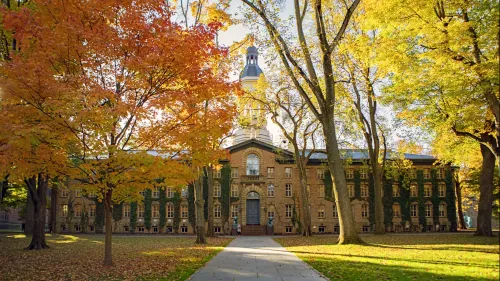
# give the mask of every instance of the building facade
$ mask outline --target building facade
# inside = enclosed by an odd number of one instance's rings
[[[242,117],[247,121],[247,125],[238,129],[233,139],[233,145],[227,148],[229,157],[221,161],[222,168],[214,174],[214,224],[216,233],[229,233],[234,223],[242,224],[242,233],[265,233],[266,225],[271,224],[275,234],[297,233],[300,229],[301,199],[298,171],[291,151],[274,146],[266,126],[266,121],[256,104],[243,104]],[[412,162],[414,168],[393,178],[384,178],[384,223],[388,231],[452,231],[456,229],[455,197],[451,167],[438,167],[433,165],[438,159],[425,155],[404,154],[404,158]],[[113,212],[113,231],[119,233],[193,233],[195,221],[193,187],[188,185],[182,189],[153,187],[143,193],[143,202],[115,205]],[[313,154],[307,165],[308,194],[312,219],[312,231],[316,233],[335,233],[339,231],[338,214],[332,195],[332,182],[326,168],[326,153],[320,150]],[[369,171],[367,150],[344,150],[342,154],[345,160],[346,176],[356,229],[360,232],[370,232],[374,225],[373,185]],[[82,232],[102,232],[104,223],[104,206],[91,195],[73,190],[61,190],[57,198],[57,231]],[[258,52],[254,46],[247,49],[246,65],[240,76],[243,86],[250,92],[262,71],[258,65]]]

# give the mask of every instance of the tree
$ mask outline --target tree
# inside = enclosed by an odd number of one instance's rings
[[[380,66],[392,70],[392,85],[387,89],[393,94],[386,96],[402,117],[410,123],[418,122],[432,132],[450,131],[457,136],[470,138],[480,146],[482,157],[481,195],[479,202],[478,227],[474,235],[492,236],[491,219],[494,186],[493,181],[495,158],[500,162],[500,107],[499,84],[499,46],[497,40],[499,9],[497,1],[415,1],[411,2],[395,0],[386,2],[382,5],[378,2],[370,2],[372,6],[367,8],[373,16],[373,22],[378,24],[387,41],[392,41],[396,52],[386,53],[386,65]],[[387,16],[387,10],[395,11]]]
[[[294,0],[295,24],[297,28],[297,48],[292,48],[290,43],[286,41],[283,30],[277,21],[277,7],[270,3],[259,0],[242,0],[263,22],[269,38],[279,56],[287,74],[298,92],[306,102],[310,110],[321,123],[326,145],[328,165],[333,182],[335,199],[338,206],[340,231],[338,244],[362,243],[354,227],[353,216],[350,203],[344,171],[341,160],[335,124],[336,86],[334,67],[332,58],[348,26],[352,15],[360,0],[354,0],[350,5],[334,10],[324,10],[324,1],[316,0],[311,3],[305,0],[301,7],[299,0]],[[337,27],[333,37],[325,25],[325,16],[330,13],[334,15],[346,14]],[[306,41],[304,30],[304,21],[308,14],[312,14],[316,33],[315,40]],[[319,55],[315,57],[309,46],[311,44],[317,48]]]
[[[9,94],[11,101],[22,100],[25,105],[36,110],[48,120],[66,132],[71,140],[71,171],[66,174],[79,180],[85,190],[98,192],[98,199],[104,202],[106,232],[104,265],[112,265],[111,244],[113,203],[140,199],[138,192],[152,186],[154,179],[165,178],[164,185],[176,184],[186,180],[183,165],[174,157],[180,146],[172,140],[193,132],[186,130],[199,109],[189,107],[211,96],[211,92],[203,92],[206,96],[192,94],[202,88],[209,88],[213,85],[227,85],[207,64],[224,56],[224,51],[213,45],[215,32],[219,26],[218,22],[186,28],[172,21],[172,12],[168,4],[156,1],[127,2],[119,3],[114,1],[32,1],[36,8],[32,10],[23,9],[5,18],[5,25],[14,31],[15,37],[21,48],[5,66],[4,92]],[[149,154],[143,151],[160,148],[163,152],[158,155]]]
[[[300,200],[301,210],[299,225],[302,231],[303,236],[312,236],[311,216],[309,198],[309,193],[307,179],[306,166],[312,154],[316,152],[316,145],[315,136],[319,128],[319,122],[308,109],[305,100],[297,93],[290,88],[285,81],[280,81],[279,77],[274,80],[267,79],[262,76],[259,79],[255,90],[248,93],[248,99],[258,103],[265,113],[269,113],[272,121],[279,127],[287,142],[293,147],[294,159],[299,170],[300,190]]]

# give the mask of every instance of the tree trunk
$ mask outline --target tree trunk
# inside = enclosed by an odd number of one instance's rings
[[[307,177],[304,162],[299,158],[303,156],[299,150],[295,141],[294,145],[294,149],[296,157],[296,161],[299,169],[300,191],[300,200],[302,224],[302,236],[312,236],[311,218],[311,214],[309,200],[307,192]]]
[[[57,212],[57,207],[58,189],[55,185],[53,185],[51,193],[51,197],[50,214],[50,232],[52,233],[56,233],[57,231],[56,225],[57,223],[57,218],[56,220]]]
[[[34,203],[32,197],[32,196],[29,190],[29,187],[26,188],[28,189],[27,196],[26,206],[25,219],[25,226],[24,233],[28,235],[32,235],[33,234],[34,224],[34,212],[35,212],[34,208]]]
[[[46,195],[48,184],[48,176],[42,173],[39,173],[38,176],[34,176],[30,178],[25,180],[28,188],[28,192],[31,196],[33,204],[34,209],[33,218],[33,226],[32,239],[30,245],[25,249],[32,250],[39,250],[49,248],[45,240],[45,233],[46,211]]]
[[[457,204],[458,215],[459,223],[459,228],[463,230],[467,229],[465,222],[462,206],[461,183],[457,178],[455,181],[455,188]]]
[[[372,163],[373,177],[374,181],[374,189],[375,195],[374,193],[375,213],[375,234],[386,234],[384,222],[384,210],[382,196],[382,180],[380,167],[377,161],[376,163]]]
[[[112,205],[113,207],[112,198],[112,190],[111,188],[106,192],[104,200],[105,218],[105,248],[104,265],[107,266],[111,266],[113,265],[112,258]]]
[[[325,113],[325,118],[322,122],[326,145],[326,149],[328,161],[328,166],[332,177],[333,191],[338,212],[340,231],[338,240],[338,244],[362,244],[363,242],[358,235],[355,228],[351,206],[350,199],[348,195],[347,184],[344,171],[343,164],[341,161],[340,154],[336,137],[335,125],[332,111],[329,115]]]
[[[481,174],[480,175],[480,195],[478,207],[477,228],[474,235],[477,236],[493,236],[491,223],[492,217],[492,207],[494,196],[493,197],[494,186],[493,181],[495,169],[495,156],[489,148],[481,143],[481,153],[483,158]]]
[[[214,189],[213,168],[212,166],[207,166],[203,169],[205,169],[205,176],[207,177],[208,187],[208,195],[207,193],[208,206],[207,210],[208,214],[208,228],[206,232],[206,236],[209,237],[215,237],[214,226],[214,199],[213,201],[214,192],[213,187]]]
[[[0,204],[2,203],[5,197],[9,186],[8,183],[8,176],[9,175],[5,176],[4,180],[0,182]]]
[[[196,226],[197,238],[195,243],[198,244],[206,244],[205,230],[204,223],[204,210],[203,187],[203,178],[201,175],[196,182],[195,180],[195,196],[196,218]]]

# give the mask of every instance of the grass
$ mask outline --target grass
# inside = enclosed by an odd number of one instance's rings
[[[361,236],[368,245],[335,245],[337,236],[323,236],[278,238],[274,239],[331,280],[499,280],[499,237],[475,237],[469,234],[453,234],[389,235],[379,236],[371,235]]]
[[[12,234],[10,235],[0,235],[0,280],[166,280],[170,281],[186,279],[226,246],[232,240],[225,238],[208,238],[208,245],[201,246],[194,244],[195,238],[190,237],[140,236],[113,236],[113,256],[114,266],[110,268],[103,267],[104,245],[104,235],[47,235],[47,239],[50,249],[38,251],[30,251],[22,249],[30,243],[30,239],[23,234]]]

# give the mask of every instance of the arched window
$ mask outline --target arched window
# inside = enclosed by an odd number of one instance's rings
[[[246,174],[249,175],[259,175],[259,159],[257,155],[255,154],[249,154],[247,157],[246,170]]]

